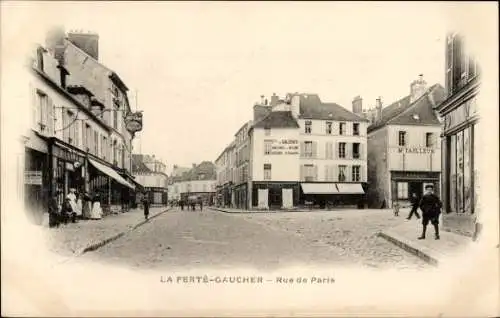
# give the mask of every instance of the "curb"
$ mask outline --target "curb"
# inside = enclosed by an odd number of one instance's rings
[[[124,231],[118,233],[114,235],[100,241],[91,243],[86,246],[75,252],[75,256],[80,256],[90,251],[94,251],[103,246],[121,237],[130,232],[147,223],[151,220],[169,211],[172,208],[169,208],[156,214],[150,217],[149,218],[148,220],[144,220],[136,224],[130,228]]]
[[[431,250],[423,246],[416,246],[408,241],[408,240],[394,233],[388,232],[380,232],[376,235],[383,238],[417,257],[418,257],[427,263],[431,265],[438,266],[439,264],[439,259],[441,255],[436,255],[440,253]]]
[[[310,212],[314,212],[321,213],[329,210],[271,210],[273,211],[267,210],[243,210],[240,212],[232,212],[222,209],[209,207],[208,209],[225,213],[232,214],[250,214],[267,213],[271,214],[280,213],[291,213]],[[331,210],[329,211],[333,211],[335,210]]]

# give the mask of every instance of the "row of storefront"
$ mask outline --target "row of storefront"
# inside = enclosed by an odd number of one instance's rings
[[[66,196],[72,188],[81,194],[86,193],[93,198],[97,198],[101,203],[104,213],[128,210],[132,205],[136,191],[143,191],[142,186],[134,181],[133,177],[123,170],[111,166],[106,162],[56,138],[45,138],[33,131],[33,136],[37,141],[38,147],[31,148],[29,142],[26,146],[25,153],[24,192],[25,204],[32,218],[38,223],[43,215],[48,209],[49,198],[56,195],[57,203],[61,204]]]

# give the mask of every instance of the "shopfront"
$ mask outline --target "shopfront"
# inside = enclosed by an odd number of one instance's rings
[[[252,208],[263,209],[269,209],[273,210],[278,209],[295,207],[299,204],[300,192],[300,187],[298,182],[252,182]]]
[[[478,181],[478,173],[474,158],[479,153],[478,149],[479,131],[478,127],[479,123],[478,110],[476,104],[476,96],[472,96],[465,98],[460,102],[457,100],[447,105],[448,109],[443,113],[445,121],[442,143],[444,151],[442,192],[445,214],[443,217],[443,226],[448,229],[467,235],[472,235],[475,217],[478,212],[477,198],[480,191]]]
[[[234,187],[233,190],[235,198],[235,207],[239,209],[246,209],[248,208],[247,203],[247,185],[245,182]]]
[[[391,193],[392,203],[398,202],[401,205],[409,204],[412,194],[415,193],[420,198],[423,194],[426,185],[434,185],[435,193],[440,194],[440,186],[439,182],[440,178],[440,172],[405,171],[391,171]]]

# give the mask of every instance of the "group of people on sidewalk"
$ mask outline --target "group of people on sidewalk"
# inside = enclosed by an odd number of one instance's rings
[[[66,224],[70,222],[76,223],[78,219],[102,219],[102,211],[100,203],[100,198],[99,194],[91,195],[87,193],[78,193],[73,187],[60,205],[57,199],[61,193],[60,191],[56,191],[49,201],[49,228],[58,227],[62,224]]]
[[[200,207],[201,212],[203,209],[203,200],[199,199],[197,200],[185,200],[187,201],[181,200],[178,203],[178,204],[181,208],[181,210],[184,210],[184,206],[186,206],[186,208],[191,210],[195,212],[196,208],[197,203]]]
[[[407,218],[409,221],[412,217],[414,213],[418,220],[421,218],[418,212],[419,207],[422,212],[422,235],[417,239],[425,239],[427,227],[430,222],[433,226],[435,231],[435,239],[438,240],[440,239],[439,230],[439,219],[441,212],[442,207],[442,203],[438,196],[434,193],[434,189],[433,185],[426,185],[424,194],[420,199],[416,193],[412,193],[410,200],[411,204],[411,210]],[[395,208],[394,206],[395,215],[398,216],[399,204],[396,203]]]

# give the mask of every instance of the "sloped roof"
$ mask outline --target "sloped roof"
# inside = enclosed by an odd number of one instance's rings
[[[300,95],[300,117],[306,119],[330,120],[341,121],[368,121],[368,120],[351,112],[345,108],[335,103],[323,103],[317,94],[289,94],[295,96]]]
[[[261,120],[252,127],[259,128],[300,128],[297,122],[290,111],[273,111]]]
[[[189,170],[190,171],[184,172],[182,174],[182,180],[184,181],[195,180],[215,180],[216,178],[216,168],[214,163],[207,161],[203,161],[203,162]]]
[[[435,84],[426,90],[424,94],[412,103],[410,103],[411,96],[409,95],[402,98],[388,106],[382,109],[381,119],[368,127],[367,131],[370,132],[386,125],[387,124],[412,125],[419,125],[423,124],[430,125],[439,125],[440,123],[433,109],[434,106],[430,100],[429,93],[435,104],[439,104],[445,97],[445,92],[443,87],[439,84]],[[418,115],[418,120],[414,119],[414,115]]]
[[[144,163],[144,155],[140,154],[133,154],[132,157],[132,173],[147,173],[152,172]]]
[[[272,111],[272,107],[270,106],[258,105],[254,105],[254,122],[256,123],[260,121],[266,117]]]

